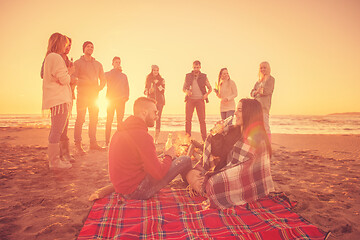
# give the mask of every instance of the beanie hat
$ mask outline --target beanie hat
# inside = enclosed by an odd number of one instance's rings
[[[90,41],[86,41],[85,43],[84,41],[83,48],[83,53],[85,49],[85,48],[88,44],[92,44],[92,45],[94,44]]]

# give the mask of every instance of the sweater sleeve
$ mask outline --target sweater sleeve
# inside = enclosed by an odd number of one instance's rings
[[[52,66],[51,75],[56,78],[61,85],[71,84],[70,83],[70,75],[68,74],[68,70],[62,57],[58,54],[49,54],[48,57],[49,57],[49,61]]]
[[[237,88],[235,82],[231,80],[231,96],[230,94],[227,98],[229,102],[230,101],[236,98],[238,94],[237,92]]]
[[[264,90],[262,96],[265,96],[272,95],[274,88],[274,81],[275,81],[273,77],[271,75],[266,81],[264,85]]]
[[[139,153],[144,165],[144,169],[146,173],[150,174],[154,179],[159,180],[163,178],[165,176],[169,169],[171,165],[171,159],[166,157],[164,159],[160,159],[157,157],[155,145],[154,145],[152,137],[147,134],[144,136],[137,142],[139,147],[138,146]]]
[[[166,80],[162,79],[161,78],[160,83],[158,87],[158,89],[163,95],[165,91],[165,81]]]
[[[255,94],[255,93],[257,90],[258,86],[258,82],[256,82],[252,90],[251,89],[251,94],[250,92],[251,97],[256,97]]]

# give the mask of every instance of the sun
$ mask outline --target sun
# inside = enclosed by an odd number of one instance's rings
[[[107,96],[105,96],[101,94],[99,94],[98,98],[96,102],[96,103],[99,108],[99,116],[103,117],[106,116],[107,112],[108,101],[106,97]]]

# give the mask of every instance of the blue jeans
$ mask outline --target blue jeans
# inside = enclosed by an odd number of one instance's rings
[[[66,137],[69,118],[69,109],[67,104],[62,104],[51,108],[51,126],[49,135],[48,139],[49,143],[59,143],[61,138],[61,140],[65,140],[64,137],[64,132]],[[59,109],[60,107],[60,111],[58,111]]]
[[[69,121],[72,110],[72,106],[73,102],[72,101],[70,108],[68,109],[69,113],[69,116],[67,120],[62,134],[61,133],[60,141],[69,141],[69,139],[67,135],[68,131],[68,129]]]
[[[125,108],[125,101],[119,100],[109,100],[109,102],[107,108],[107,115],[106,126],[105,135],[106,143],[109,143],[110,141],[111,133],[111,129],[114,116],[116,110],[117,120],[117,129],[119,130],[123,120]]]
[[[187,172],[191,170],[192,166],[190,157],[186,156],[182,156],[174,159],[168,172],[161,180],[156,180],[148,174],[139,185],[133,193],[123,196],[128,199],[132,199],[145,200],[150,198],[154,195],[169,183],[180,173],[184,178]]]
[[[88,135],[89,133],[90,142],[96,142],[96,131],[98,119],[99,108],[96,103],[96,102],[98,95],[79,95],[78,93],[77,102],[77,115],[75,124],[74,129],[74,138],[75,142],[81,142],[82,140],[82,127],[85,121],[85,119],[87,108],[89,111],[89,130]]]

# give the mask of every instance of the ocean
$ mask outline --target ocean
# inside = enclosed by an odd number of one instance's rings
[[[272,133],[297,134],[360,134],[360,115],[296,115],[272,115],[270,119],[270,124]],[[50,120],[49,118],[34,114],[29,114],[25,115],[0,115],[0,127],[12,127],[35,128],[48,128],[50,125]],[[161,131],[185,131],[184,123],[185,117],[182,113],[178,115],[163,115]],[[212,128],[216,122],[221,119],[219,115],[207,115],[206,120],[208,130]],[[194,113],[192,131],[200,131],[196,113]],[[105,129],[106,117],[99,117],[98,129]],[[73,129],[76,116],[72,114],[70,121],[69,127]],[[83,128],[87,128],[88,122],[88,117],[87,117]],[[114,117],[113,128],[116,129],[116,120]],[[129,115],[125,115],[125,118]]]

